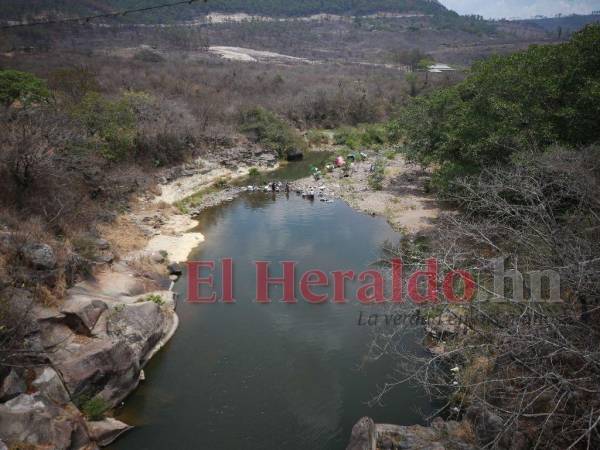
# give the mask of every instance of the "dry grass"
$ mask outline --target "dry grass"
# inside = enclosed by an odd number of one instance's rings
[[[55,294],[52,289],[44,285],[38,285],[34,290],[34,294],[35,298],[38,302],[44,306],[49,307],[56,307],[60,305],[60,299]]]
[[[139,275],[141,276],[145,276],[145,274],[154,274],[167,275],[166,266],[163,264],[156,263],[148,257],[141,257],[128,261],[127,265]]]
[[[109,241],[113,250],[118,254],[123,255],[133,251],[140,250],[144,248],[147,242],[147,238],[139,227],[129,218],[125,216],[119,216],[115,221],[109,224],[99,224],[97,228],[99,232],[105,239]]]
[[[475,434],[471,425],[468,421],[462,420],[464,421],[459,422],[458,426],[454,429],[452,434],[455,439],[459,442],[466,442],[470,443],[475,444],[476,442]]]

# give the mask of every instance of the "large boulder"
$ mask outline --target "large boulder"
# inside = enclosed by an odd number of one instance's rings
[[[107,418],[101,421],[87,422],[88,431],[91,439],[101,446],[107,446],[114,442],[118,437],[132,428],[132,427],[113,418]]]
[[[147,357],[165,334],[168,326],[165,314],[159,305],[151,301],[141,301],[143,302],[127,305],[123,305],[112,312],[108,318],[107,325],[107,332],[110,337],[115,340],[126,343],[131,350],[136,360],[143,365],[146,361]]]
[[[465,450],[475,450],[474,440],[469,422],[445,421],[439,418],[434,419],[430,427],[418,425],[408,426],[402,426],[387,424],[375,424],[371,418],[363,418],[353,427],[350,443],[346,450],[368,450],[383,449],[406,450],[442,450],[446,449]]]
[[[37,393],[32,395],[22,394],[0,406],[0,437],[9,444],[18,443],[56,449],[82,449],[90,444],[84,420],[76,409],[63,409],[58,407],[41,395]]]
[[[94,328],[100,317],[108,308],[104,301],[84,295],[70,295],[61,308],[60,312],[66,315],[66,319],[69,326],[79,333],[84,334],[91,335]]]
[[[350,443],[345,450],[376,450],[376,427],[374,422],[371,418],[363,417],[353,426]]]
[[[26,260],[33,268],[41,270],[51,270],[55,268],[57,264],[57,260],[54,251],[49,245],[42,243],[32,243],[25,245],[22,251],[23,255]]]
[[[502,419],[497,415],[489,411],[481,405],[472,405],[467,409],[466,414],[467,419],[473,424],[474,429],[477,440],[480,445],[484,446],[489,444],[496,439],[499,434],[504,430],[504,424]]]
[[[26,384],[22,377],[18,375],[14,369],[11,369],[7,375],[1,380],[0,385],[0,401],[6,401],[11,399],[25,392],[27,388]]]
[[[72,399],[99,394],[113,407],[132,391],[138,384],[140,370],[151,354],[154,348],[166,334],[170,324],[167,318],[167,313],[158,305],[150,300],[139,303],[127,304],[117,304],[102,312],[94,329],[94,337],[83,334],[67,335],[66,326],[55,323],[44,328],[44,342],[52,342],[53,346],[47,355],[60,374]],[[88,319],[86,312],[94,311],[84,307],[77,316],[83,321]],[[93,321],[87,322],[90,327]]]
[[[57,346],[56,350],[48,354],[55,368],[59,371],[71,397],[75,400],[100,394],[105,401],[114,406],[126,396],[137,386],[140,368],[139,361],[132,350],[125,342],[108,339],[89,338],[78,336],[64,345]]]
[[[58,405],[62,406],[67,404],[71,401],[69,395],[62,381],[56,371],[50,367],[46,367],[37,370],[37,377],[33,380],[31,384],[38,392],[42,393],[45,397]]]
[[[294,150],[289,150],[286,155],[286,159],[291,162],[294,161],[300,161],[304,158],[304,154],[301,150],[297,149],[292,149]]]

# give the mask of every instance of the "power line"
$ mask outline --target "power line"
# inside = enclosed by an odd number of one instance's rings
[[[112,13],[105,13],[81,17],[60,19],[45,21],[23,23],[0,26],[0,29],[21,28],[65,23],[78,22],[83,22],[81,21],[89,22],[94,19],[107,18],[122,16],[132,13],[144,12],[154,10],[168,8],[187,4],[190,5],[200,0],[184,0],[179,2],[161,4],[142,8],[125,10]],[[204,0],[205,4],[208,0]]]

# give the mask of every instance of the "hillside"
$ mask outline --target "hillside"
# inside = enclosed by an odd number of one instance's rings
[[[378,12],[431,14],[444,15],[451,13],[436,0],[302,0],[298,1],[276,0],[211,0],[207,2],[198,1],[194,4],[157,10],[147,13],[140,13],[130,16],[129,21],[139,20],[155,22],[171,20],[186,20],[210,12],[233,13],[239,12],[257,15],[280,16],[304,16],[321,13],[352,15],[366,15]],[[86,0],[75,2],[67,0],[34,0],[26,2],[19,0],[4,0],[0,15],[1,19],[14,21],[38,19],[48,17],[59,17],[112,12],[128,9],[145,7],[164,3],[156,0]]]
[[[557,33],[566,34],[578,31],[585,27],[586,25],[600,22],[600,15],[596,14],[597,15],[576,15],[547,18],[542,18],[518,21],[523,24],[535,26],[550,33]]]

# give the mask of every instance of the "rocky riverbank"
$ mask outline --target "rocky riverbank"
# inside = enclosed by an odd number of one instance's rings
[[[418,425],[410,426],[402,426],[386,424],[376,424],[371,418],[363,417],[353,428],[351,438],[347,450],[462,450],[474,450],[478,448],[470,423],[466,421],[459,422],[453,421],[445,421],[439,417],[433,420],[431,426],[427,427]]]
[[[380,156],[373,152],[367,152],[367,159],[353,163],[350,171],[346,172],[341,168],[336,168],[329,172],[324,172],[318,181],[307,173],[306,177],[290,182],[291,193],[315,191],[317,201],[322,200],[341,199],[357,210],[373,215],[385,217],[393,228],[411,235],[431,230],[440,212],[440,207],[434,196],[427,193],[426,184],[430,175],[417,166],[406,162],[402,155],[395,155],[393,159],[386,159],[380,189],[374,189],[369,182],[373,166]],[[206,189],[214,185],[215,181],[223,177],[223,172],[210,172],[204,173],[204,169],[197,169],[195,173],[189,172],[187,181],[167,181],[162,187],[162,194],[155,199],[172,202],[181,200],[192,195],[200,190],[206,191],[186,213],[193,215],[200,214],[204,209],[232,200],[242,193],[248,191],[246,187],[227,184],[217,189]],[[281,181],[276,179],[270,179],[269,173],[277,166],[270,164],[255,166],[261,170],[264,179],[270,183]],[[248,166],[243,166],[234,172],[228,171],[225,179],[240,179],[248,174]],[[264,185],[251,186],[259,192],[263,190]],[[330,152],[336,148],[327,148]]]
[[[191,250],[204,241],[204,236],[195,230],[197,222],[191,218],[205,208],[230,200],[245,190],[241,187],[217,186],[220,179],[234,180],[245,176],[256,166],[264,175],[278,166],[274,156],[255,148],[206,158],[166,171],[160,180],[158,191],[144,195],[111,227],[104,230],[104,238],[96,241],[98,257],[91,277],[67,290],[64,299],[57,305],[41,306],[27,290],[15,289],[11,291],[9,308],[19,313],[25,323],[26,346],[36,363],[27,367],[14,367],[4,370],[0,392],[0,436],[10,445],[24,444],[36,447],[91,449],[108,444],[131,427],[110,417],[110,410],[119,406],[144,378],[143,366],[171,337],[177,328],[176,299],[169,287],[180,272],[176,266],[166,269],[168,263],[184,261]],[[414,183],[420,183],[416,170],[397,158],[389,163],[381,191],[375,191],[367,185],[372,161],[357,162],[348,178],[339,168],[316,182],[310,177],[292,183],[292,190],[303,190],[314,187],[327,198],[340,198],[359,210],[386,216],[395,227],[416,231],[427,229],[438,210],[428,205],[429,199]],[[51,250],[41,244],[31,252],[40,277],[51,270]],[[172,205],[201,190],[208,190],[194,210],[182,213]]]
[[[248,174],[250,164],[269,170],[277,165],[274,155],[255,149],[234,151],[213,155],[165,172],[161,180],[162,191],[144,195],[110,226],[101,230],[105,238],[92,240],[94,259],[91,263],[89,278],[70,287],[56,304],[41,305],[28,290],[15,288],[2,292],[7,296],[6,308],[21,324],[18,330],[24,335],[23,352],[27,354],[27,365],[2,367],[0,390],[0,448],[25,446],[29,448],[92,449],[109,444],[131,427],[110,417],[110,411],[120,405],[145,377],[142,368],[173,335],[179,323],[175,309],[177,300],[170,287],[182,270],[175,263],[185,261],[191,250],[204,241],[204,235],[192,230],[199,224],[187,215],[180,214],[172,204],[197,190],[213,184],[222,177],[234,178]],[[43,243],[31,243],[25,253],[34,272],[26,276],[43,279],[54,276],[58,259],[51,247]],[[11,236],[2,234],[1,238],[9,240]]]
[[[0,437],[11,445],[27,444],[33,448],[88,449],[108,444],[129,428],[126,424],[103,416],[111,409],[118,406],[137,386],[140,381],[143,367],[174,333],[178,324],[174,294],[158,280],[139,276],[125,263],[116,263],[97,272],[93,279],[81,282],[69,289],[63,302],[58,306],[42,306],[35,302],[30,292],[14,288],[9,297],[11,311],[25,321],[26,348],[36,363],[23,367],[11,367],[3,380],[0,393]]]

